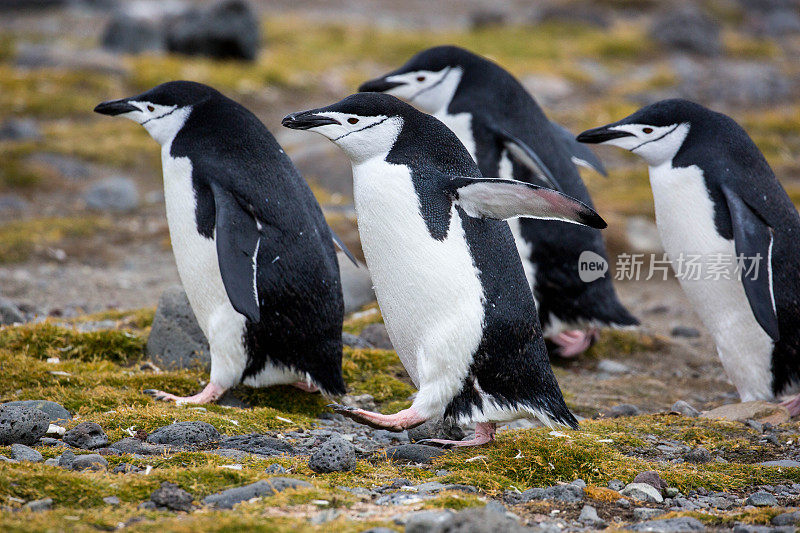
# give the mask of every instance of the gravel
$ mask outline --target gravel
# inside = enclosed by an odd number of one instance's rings
[[[73,428],[67,431],[63,437],[63,441],[72,446],[77,448],[88,449],[94,449],[104,447],[108,444],[108,438],[99,424],[92,422],[81,422]]]
[[[340,437],[336,436],[329,439],[316,449],[308,461],[309,466],[314,472],[321,473],[353,471],[356,467],[357,463],[354,446],[349,442]]]

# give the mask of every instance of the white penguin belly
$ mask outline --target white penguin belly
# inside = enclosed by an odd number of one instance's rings
[[[701,279],[707,275],[705,266],[699,280],[689,276],[679,276],[680,283],[695,310],[714,338],[720,359],[727,374],[737,388],[742,401],[772,399],[771,355],[774,343],[756,321],[746,296],[742,282],[734,275],[717,279]],[[735,245],[733,240],[724,239],[717,232],[714,220],[714,207],[706,187],[702,171],[698,166],[673,168],[670,161],[658,167],[650,167],[649,171],[655,206],[656,221],[664,248],[677,272],[676,263],[679,257],[701,256],[701,263],[715,262],[714,255],[720,254],[735,261]],[[767,267],[762,260],[762,269]]]
[[[243,337],[246,318],[233,308],[223,284],[219,267],[215,240],[206,238],[198,233],[196,218],[196,197],[192,182],[192,165],[188,157],[172,158],[169,153],[171,143],[162,147],[162,158],[166,211],[171,241],[178,272],[189,301],[201,328],[209,341],[211,356],[211,381],[224,387],[229,387],[239,383],[246,364],[246,355]]]
[[[408,167],[388,163],[379,157],[353,166],[355,205],[363,251],[389,335],[403,364],[420,391],[414,403],[414,407],[426,414],[439,414],[460,390],[482,336],[484,294],[457,211],[452,207],[449,227],[446,238],[440,241],[432,237],[421,215],[419,202]]]

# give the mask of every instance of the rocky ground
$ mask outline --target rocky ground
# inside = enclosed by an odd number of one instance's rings
[[[714,0],[666,6],[646,0],[631,2],[402,2],[254,2],[255,24],[236,17],[229,24],[241,38],[235,53],[252,61],[176,55],[192,51],[177,30],[198,19],[180,16],[186,2],[26,2],[50,7],[20,11],[0,1],[0,326],[0,465],[0,529],[11,531],[124,529],[174,531],[261,529],[267,531],[492,531],[620,529],[647,531],[794,529],[800,507],[800,426],[774,405],[740,405],[714,353],[713,344],[672,278],[617,282],[620,297],[644,323],[637,331],[607,332],[582,359],[553,362],[568,404],[581,418],[581,431],[551,430],[520,421],[503,428],[495,445],[449,453],[413,442],[432,435],[458,438],[470,429],[432,425],[396,434],[361,427],[328,412],[326,399],[283,387],[261,391],[241,386],[217,405],[193,408],[157,403],[141,392],[149,387],[192,394],[208,379],[205,341],[193,325],[178,283],[166,228],[157,146],[139,126],[90,113],[99,101],[134,94],[169,79],[193,79],[214,85],[256,111],[312,184],[331,224],[357,252],[349,164],[328,142],[280,127],[280,118],[288,112],[330,103],[429,45],[453,42],[490,56],[518,76],[551,116],[575,132],[622,117],[645,103],[671,96],[688,97],[731,114],[748,129],[794,200],[800,199],[800,7],[791,1]],[[342,401],[392,412],[408,405],[414,390],[391,347],[370,295],[368,273],[342,263],[348,310],[344,372],[350,391]],[[610,177],[583,176],[610,227],[605,233],[612,256],[621,252],[660,253],[646,172],[640,162],[616,150],[600,151]],[[201,2],[205,14],[214,2]]]

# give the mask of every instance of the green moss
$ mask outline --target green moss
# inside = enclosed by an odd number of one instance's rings
[[[371,324],[379,323],[383,323],[383,318],[378,307],[377,303],[372,303],[367,305],[357,312],[353,313],[344,321],[343,330],[348,333],[356,335],[360,334],[364,327]]]
[[[155,312],[155,308],[144,308],[133,310],[110,310],[83,316],[67,322],[78,324],[88,322],[111,320],[116,322],[116,329],[122,329],[145,330],[151,327]]]
[[[349,386],[353,394],[371,394],[378,403],[397,401],[405,401],[415,390],[396,353],[392,351],[382,350],[358,350],[346,347],[344,351],[343,372],[345,381]]]
[[[43,218],[13,222],[0,226],[0,264],[26,261],[37,248],[57,245],[63,242],[76,239],[85,239],[104,229],[110,228],[110,222],[105,218],[90,216],[66,218]]]
[[[423,503],[423,508],[428,509],[445,509],[460,510],[471,507],[479,507],[486,504],[486,500],[474,495],[455,491],[445,491],[433,499],[427,500]]]
[[[638,352],[655,351],[665,348],[666,344],[665,340],[659,337],[636,331],[616,330],[605,330],[600,333],[600,338],[586,353],[587,357],[598,358],[613,358],[622,355],[630,355]]]

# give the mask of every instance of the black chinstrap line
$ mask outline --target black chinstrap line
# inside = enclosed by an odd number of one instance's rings
[[[173,113],[179,109],[179,107],[175,107],[175,108],[168,112],[162,115],[156,117],[152,117],[149,119],[141,123],[141,125],[143,125],[153,120],[159,119],[167,116]]]
[[[340,136],[333,139],[334,142],[339,140],[353,133],[357,133],[381,124],[386,121],[392,117],[387,117],[377,122],[369,125],[359,129],[344,134]]]

